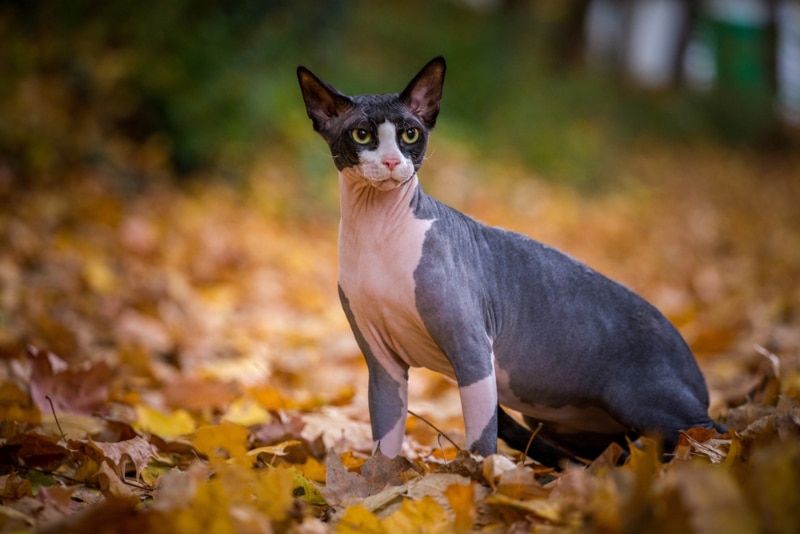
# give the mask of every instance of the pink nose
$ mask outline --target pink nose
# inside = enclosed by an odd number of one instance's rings
[[[382,163],[388,167],[390,171],[393,171],[395,167],[399,165],[400,163],[400,159],[398,158],[387,158],[382,160]]]

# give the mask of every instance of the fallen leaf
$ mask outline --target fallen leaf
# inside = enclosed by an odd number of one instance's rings
[[[368,509],[362,505],[354,505],[346,508],[343,515],[335,527],[335,531],[340,534],[359,534],[363,533],[370,534],[387,534],[385,528],[377,517]]]
[[[26,355],[31,363],[31,396],[35,404],[42,413],[51,413],[54,409],[57,415],[61,413],[74,413],[91,415],[104,409],[109,395],[109,384],[111,380],[111,370],[105,362],[84,365],[79,368],[72,368],[55,355],[46,351],[41,351],[34,347],[30,347]],[[48,398],[53,401],[52,407]]]
[[[501,494],[494,494],[487,497],[485,502],[490,504],[509,507],[529,513],[540,519],[546,520],[556,524],[563,523],[565,519],[562,506],[559,501],[545,498],[521,500],[512,498]]]
[[[448,533],[453,532],[453,525],[450,517],[446,510],[432,497],[426,496],[419,500],[404,500],[399,510],[388,517],[381,522],[386,532],[418,533],[423,534]]]
[[[328,454],[326,465],[326,486],[321,490],[326,501],[333,506],[348,506],[355,503],[369,495],[369,491],[362,476],[357,473],[348,471],[342,464],[341,460],[334,450],[331,449]]]
[[[163,438],[175,438],[192,433],[196,427],[193,417],[186,411],[181,409],[169,413],[165,413],[155,409],[142,405],[136,405],[136,412],[137,418],[134,427],[140,431],[155,434]]]
[[[707,464],[692,461],[680,463],[670,470],[663,482],[670,490],[677,493],[682,509],[671,508],[663,511],[656,521],[665,525],[671,523],[677,526],[689,525],[691,531],[700,534],[734,533],[738,532],[745,533],[760,531],[757,519],[732,476],[723,470],[713,468]],[[662,488],[659,499],[664,499]]]
[[[12,435],[0,448],[0,458],[11,460],[10,464],[22,467],[30,467],[50,471],[57,469],[70,455],[70,451],[57,443],[58,439],[33,433]]]
[[[223,420],[249,427],[257,425],[263,425],[269,423],[273,418],[271,414],[253,399],[246,397],[238,397],[230,402],[224,415]]]
[[[23,497],[32,495],[32,488],[29,480],[22,478],[17,473],[12,473],[10,474],[0,476],[0,497],[5,500],[17,500]]]
[[[475,488],[473,484],[469,483],[455,483],[448,486],[444,492],[445,499],[446,498],[455,517],[453,524],[453,531],[457,533],[468,532],[472,530],[477,516],[477,509],[475,503]]]
[[[223,422],[218,425],[211,425],[200,427],[191,435],[190,439],[197,451],[206,456],[212,465],[231,461],[245,467],[253,466],[254,459],[248,456],[247,443],[249,432],[247,428],[231,422]]]
[[[152,458],[155,458],[157,454],[152,445],[147,440],[137,435],[134,439],[113,443],[109,443],[97,442],[90,439],[89,443],[102,451],[105,458],[121,477],[125,472],[125,465],[129,460],[134,468],[137,479],[140,479],[142,472]]]
[[[29,395],[16,384],[10,381],[0,382],[0,420],[5,421],[14,421],[22,423],[39,423],[41,414],[38,408],[34,406]]]
[[[284,456],[287,454],[286,449],[293,446],[301,444],[302,442],[298,440],[290,440],[279,444],[271,446],[264,446],[249,450],[246,454],[249,456],[257,456],[262,453],[267,455],[276,456]]]

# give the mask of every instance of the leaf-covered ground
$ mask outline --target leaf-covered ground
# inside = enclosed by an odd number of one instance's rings
[[[697,355],[712,392],[711,413],[731,426],[729,436],[688,430],[669,464],[657,462],[657,445],[643,439],[624,466],[617,466],[613,448],[593,463],[556,472],[523,460],[519,453],[501,446],[499,454],[482,460],[457,451],[464,441],[458,397],[449,381],[424,371],[412,371],[407,439],[403,458],[370,457],[365,368],[336,299],[336,217],[299,209],[291,165],[264,166],[243,184],[150,185],[137,192],[123,191],[100,172],[76,172],[58,185],[25,187],[0,169],[0,531],[85,532],[465,532],[469,531],[694,532],[800,532],[800,159],[736,153],[715,149],[643,149],[619,165],[618,186],[587,196],[549,184],[512,165],[478,165],[455,147],[444,147],[427,163],[421,180],[428,191],[484,221],[518,230],[565,250],[647,296],[678,326]]]

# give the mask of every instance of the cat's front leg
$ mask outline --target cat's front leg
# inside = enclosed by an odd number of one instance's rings
[[[459,381],[459,390],[465,426],[466,438],[468,449],[483,456],[487,456],[496,452],[498,431],[497,398],[497,389],[494,370],[490,374],[479,380],[468,385],[461,385],[462,381]]]
[[[408,400],[408,375],[407,368],[403,369],[403,379],[394,378],[387,368],[377,361],[372,354],[365,354],[369,370],[368,396],[371,426],[373,439],[373,453],[379,446],[381,452],[387,456],[395,458],[401,451],[405,431]]]

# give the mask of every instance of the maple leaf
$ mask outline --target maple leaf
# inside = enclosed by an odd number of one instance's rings
[[[400,456],[389,458],[378,451],[371,457],[367,459],[361,467],[361,473],[350,472],[343,465],[338,455],[331,449],[328,455],[326,477],[326,486],[321,490],[327,502],[332,505],[341,505],[346,506],[359,500],[377,494],[388,485],[397,486],[405,482],[403,476],[410,470],[414,472],[413,465],[406,459]]]
[[[152,445],[146,440],[139,436],[137,436],[132,439],[114,443],[95,442],[90,438],[86,443],[86,445],[101,451],[103,458],[108,461],[110,466],[116,471],[119,476],[124,476],[125,472],[125,468],[128,462],[132,464],[137,479],[141,479],[141,473],[147,465],[149,461],[157,456],[156,452]]]

